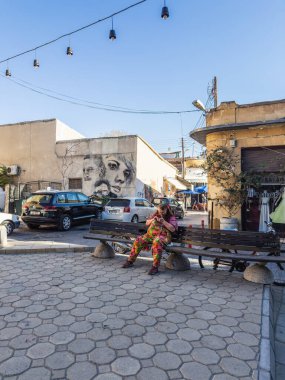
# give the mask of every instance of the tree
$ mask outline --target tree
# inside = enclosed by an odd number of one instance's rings
[[[7,169],[4,165],[0,165],[0,187],[5,188],[5,184],[6,185],[10,183],[10,177],[8,176]]]
[[[72,166],[74,162],[74,157],[76,153],[78,145],[81,143],[77,142],[75,143],[69,143],[64,149],[63,153],[61,154],[57,153],[56,151],[56,155],[59,160],[58,161],[58,168],[60,172],[62,179],[62,186],[64,190],[68,189],[68,175]]]
[[[210,200],[214,200],[220,207],[226,211],[228,217],[234,216],[240,209],[246,198],[248,188],[253,187],[258,188],[260,183],[260,177],[254,173],[244,172],[239,170],[240,164],[239,156],[235,154],[234,150],[223,146],[215,149],[207,155],[205,162],[202,166],[204,170],[217,186],[221,190]]]

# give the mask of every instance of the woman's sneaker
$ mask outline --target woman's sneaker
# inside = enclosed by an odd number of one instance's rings
[[[149,270],[148,274],[150,275],[154,275],[158,273],[158,267],[152,266],[153,267]]]
[[[133,262],[131,262],[127,260],[123,265],[122,268],[129,268],[133,266]]]

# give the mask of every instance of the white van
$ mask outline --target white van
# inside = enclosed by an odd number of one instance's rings
[[[0,225],[4,225],[6,227],[8,236],[11,235],[15,228],[17,228],[21,225],[20,224],[19,216],[14,214],[4,213],[0,212]]]

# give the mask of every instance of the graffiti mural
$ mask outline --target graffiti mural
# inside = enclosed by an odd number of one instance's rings
[[[84,182],[83,186],[84,192],[88,195],[95,194],[99,196],[106,196],[115,197],[128,195],[130,192],[130,188],[134,187],[135,175],[134,159],[133,159],[132,154],[113,154],[111,155],[86,155],[83,160],[83,176]]]

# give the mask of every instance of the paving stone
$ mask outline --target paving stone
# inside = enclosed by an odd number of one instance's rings
[[[46,368],[30,368],[24,373],[18,377],[18,380],[50,380],[51,378],[51,371]]]
[[[164,344],[168,339],[166,335],[162,333],[158,332],[147,332],[143,337],[143,338],[145,342],[150,344],[151,345],[155,345]]]
[[[136,375],[140,369],[140,365],[139,361],[133,358],[126,357],[122,357],[115,360],[112,364],[112,370],[120,375],[125,376]]]
[[[249,375],[251,370],[249,366],[243,361],[236,358],[228,357],[226,357],[221,359],[220,365],[223,369],[226,372],[230,374],[239,378],[243,376],[247,376]]]
[[[39,343],[32,346],[32,347],[28,349],[27,354],[31,359],[35,359],[44,358],[48,356],[54,352],[55,351],[55,347],[53,344],[49,343]]]
[[[201,343],[205,346],[209,348],[216,349],[224,349],[226,346],[227,345],[224,339],[213,335],[209,335],[207,336],[203,336],[201,340]]]
[[[124,336],[125,335],[126,335],[130,337],[139,337],[144,335],[145,333],[145,328],[142,326],[136,324],[132,324],[132,325],[125,326],[122,331]]]
[[[233,330],[228,327],[223,325],[217,324],[218,325],[213,325],[209,327],[210,332],[214,334],[215,335],[222,337],[229,337],[233,335]]]
[[[68,331],[64,332],[58,332],[50,336],[50,342],[57,345],[62,344],[66,344],[70,342],[75,338],[75,334],[71,332]]]
[[[44,319],[51,319],[55,318],[60,315],[60,312],[57,310],[45,310],[43,311],[38,314],[39,318]]]
[[[189,362],[191,363],[186,363],[181,366],[180,371],[183,375],[183,379],[196,380],[208,380],[210,379],[212,375],[209,369],[204,365],[199,363],[193,362]]]
[[[241,322],[239,325],[240,328],[245,331],[254,334],[259,334],[260,332],[260,325],[256,323],[248,322]]]
[[[176,339],[175,339],[168,341],[168,342],[166,346],[168,351],[170,351],[177,354],[188,354],[191,352],[192,348],[192,347],[187,341]]]
[[[63,302],[61,303],[56,306],[58,310],[62,311],[66,311],[71,310],[74,308],[75,308],[75,304],[71,302]]]
[[[90,310],[89,308],[81,307],[77,307],[70,311],[70,314],[76,317],[84,317],[89,315],[90,314]]]
[[[94,345],[95,345],[93,341],[89,339],[83,339],[85,338],[80,339],[79,337],[79,339],[75,339],[72,343],[69,344],[68,349],[70,351],[76,354],[87,353],[91,351],[94,347]]]
[[[156,319],[154,317],[148,316],[138,316],[140,317],[136,318],[136,323],[137,323],[142,326],[152,326],[156,324]]]
[[[259,342],[257,338],[253,335],[248,333],[242,332],[236,332],[238,333],[234,333],[233,337],[236,342],[249,346],[257,346]]]
[[[21,311],[17,311],[19,312],[14,312],[9,314],[4,317],[4,320],[10,323],[11,322],[18,322],[26,318],[27,318],[28,313]]]
[[[132,342],[130,338],[123,335],[118,335],[113,337],[108,340],[108,344],[111,348],[118,349],[125,349],[130,347],[132,343]]]
[[[67,352],[56,352],[47,358],[46,361],[47,366],[52,369],[64,369],[69,367],[74,361],[74,356],[71,354]]]
[[[97,374],[97,369],[96,365],[93,364],[88,362],[84,362],[80,363],[76,363],[71,366],[67,371],[67,378],[70,380],[76,380],[80,379],[89,380],[94,379],[94,378]]]
[[[201,334],[197,331],[193,329],[189,328],[183,328],[185,329],[180,329],[177,333],[177,334],[179,337],[181,339],[189,341],[193,341],[198,340],[201,338]]]
[[[70,327],[70,331],[77,333],[87,332],[88,331],[92,329],[92,324],[90,322],[86,321],[81,321],[83,322],[77,322],[73,323]]]
[[[195,313],[195,317],[199,319],[202,319],[207,321],[208,320],[212,320],[216,318],[216,316],[213,312],[201,310]]]
[[[106,364],[110,363],[114,361],[116,357],[116,353],[113,349],[106,347],[102,347],[104,348],[95,348],[89,355],[89,359],[93,362],[97,364]]]
[[[177,332],[178,328],[177,325],[171,322],[160,322],[158,323],[157,323],[156,327],[158,331],[169,334],[169,333],[173,333]]]
[[[220,358],[215,351],[212,350],[207,348],[194,348],[191,354],[194,360],[201,363],[206,365],[215,364],[219,362]]]
[[[68,315],[60,315],[60,316],[54,319],[53,323],[58,326],[69,326],[73,324],[76,320],[74,316]]]
[[[113,317],[115,318],[108,318],[103,322],[103,326],[108,328],[112,330],[117,329],[122,329],[125,325],[126,323],[127,322],[122,319],[118,318]]]
[[[192,328],[197,330],[208,329],[209,325],[209,323],[207,321],[198,319],[196,318],[190,318],[192,319],[188,319],[188,321],[186,323],[188,327]]]
[[[231,355],[237,358],[244,360],[250,360],[254,359],[256,355],[254,351],[249,347],[241,344],[235,343],[237,344],[230,344],[227,348],[227,349]]]
[[[168,377],[166,372],[158,368],[154,367],[150,367],[146,368],[143,368],[137,375],[137,379],[140,380],[168,380]]]
[[[22,373],[30,367],[31,361],[29,358],[22,356],[18,356],[20,357],[13,357],[7,360],[0,365],[0,375],[1,373],[4,377],[6,376],[10,376],[17,375]]]
[[[214,374],[213,380],[237,380],[236,377],[230,376],[232,375],[224,374],[216,374],[215,376]]]
[[[96,380],[122,380],[122,377],[118,375],[111,373],[103,373],[105,374],[101,374],[96,377]]]
[[[166,317],[167,321],[172,322],[178,324],[178,323],[182,323],[186,322],[187,318],[184,314],[178,313],[168,313]]]
[[[151,345],[144,343],[138,343],[140,344],[135,344],[129,348],[130,355],[135,357],[139,359],[146,359],[152,357],[155,353],[155,349]]]
[[[169,352],[163,352],[157,354],[153,357],[153,361],[156,366],[162,369],[167,370],[176,369],[180,366],[181,362],[181,360],[179,357],[179,356]]]
[[[41,319],[37,318],[32,318],[32,317],[30,318],[26,318],[22,320],[18,323],[18,326],[22,329],[32,329],[40,325],[41,325],[42,322]]]
[[[13,355],[13,351],[10,348],[6,347],[0,347],[0,363],[6,360],[12,356]]]
[[[58,327],[53,324],[42,324],[34,329],[34,333],[39,336],[49,336],[53,334],[57,331]]]
[[[15,309],[12,307],[8,307],[2,306],[4,307],[0,307],[0,316],[3,316],[11,313],[14,312]]]
[[[108,339],[111,335],[111,331],[109,329],[105,329],[98,327],[100,328],[94,328],[87,332],[87,337],[96,341],[100,341]]]
[[[0,340],[9,340],[21,334],[21,329],[17,327],[8,327],[6,328],[2,328],[4,329],[0,330]]]

